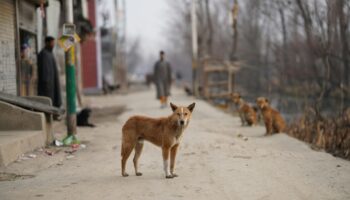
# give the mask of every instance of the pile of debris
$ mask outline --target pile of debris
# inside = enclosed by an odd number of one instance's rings
[[[287,133],[292,136],[300,140],[310,143],[312,148],[316,150],[323,149],[327,152],[335,156],[344,158],[350,161],[350,108],[346,109],[342,114],[336,117],[325,117],[315,110],[316,109],[309,108],[304,114],[301,118],[292,123],[288,128]]]
[[[75,157],[74,154],[76,151],[84,149],[88,146],[85,144],[76,144],[64,145],[63,142],[58,141],[60,140],[55,140],[52,146],[49,146],[44,148],[40,148],[26,154],[24,154],[20,155],[16,161],[18,163],[25,161],[34,159],[39,158],[39,159],[48,156],[52,156],[60,154],[62,152],[64,152],[64,157],[68,160]],[[60,165],[62,164],[57,164]]]

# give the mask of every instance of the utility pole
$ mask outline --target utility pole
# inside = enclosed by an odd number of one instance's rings
[[[75,64],[75,55],[74,44],[72,47],[68,49],[65,53],[65,61],[66,83],[66,98],[67,114],[66,112],[67,120],[67,136],[64,140],[63,143],[67,145],[78,142],[75,136],[77,132],[76,123],[76,89]],[[73,4],[72,0],[65,0],[65,23],[69,24],[73,24]]]
[[[114,45],[115,49],[114,50],[113,62],[113,66],[114,84],[115,84],[115,86],[118,81],[118,61],[119,57],[118,53],[119,45],[118,43],[119,39],[119,9],[118,0],[115,0],[114,2],[115,10],[115,14],[114,35]]]
[[[237,59],[236,56],[238,40],[237,20],[238,16],[239,9],[238,0],[234,0],[234,4],[232,8],[232,20],[233,40],[231,55],[231,61],[235,61]]]
[[[192,76],[193,92],[194,96],[198,97],[197,82],[197,67],[198,57],[197,30],[197,24],[196,5],[196,0],[192,0],[191,3],[191,16],[192,34]]]

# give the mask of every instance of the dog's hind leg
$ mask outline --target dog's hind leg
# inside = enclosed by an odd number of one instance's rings
[[[122,172],[122,176],[127,177],[128,175],[125,171],[126,164],[127,160],[131,153],[135,145],[136,144],[123,144],[125,143],[122,144],[121,157],[122,157],[121,162]]]
[[[138,171],[138,162],[140,155],[141,155],[144,143],[144,140],[143,139],[139,139],[136,144],[135,147],[135,153],[133,161],[134,165],[135,171],[136,176],[142,176],[142,173]]]

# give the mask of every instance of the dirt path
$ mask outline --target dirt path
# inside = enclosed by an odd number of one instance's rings
[[[127,169],[131,176],[127,178],[120,177],[120,146],[121,126],[128,117],[136,113],[153,116],[162,116],[170,114],[170,108],[162,110],[154,99],[154,92],[151,90],[123,96],[94,97],[89,99],[90,104],[94,105],[107,106],[127,104],[127,111],[113,121],[99,122],[97,129],[79,128],[79,137],[85,141],[89,141],[87,148],[77,152],[73,158],[66,160],[63,156],[58,165],[54,163],[46,168],[39,170],[32,167],[25,168],[31,162],[36,162],[36,167],[49,161],[43,159],[17,164],[17,168],[22,170],[17,173],[32,173],[36,177],[23,180],[0,182],[0,199],[50,199],[54,200],[71,199],[95,200],[100,199],[206,199],[299,199],[350,199],[350,162],[336,158],[326,153],[313,151],[305,144],[283,134],[276,135],[271,137],[261,137],[264,132],[263,127],[247,128],[240,127],[239,120],[214,108],[202,101],[198,100],[191,123],[183,139],[183,143],[180,148],[177,163],[177,172],[180,177],[173,179],[165,179],[162,168],[161,150],[146,142],[140,162],[140,169],[143,173],[142,177],[133,176],[132,160],[129,159]],[[183,95],[181,91],[175,90],[172,101],[178,104],[191,104],[194,100]]]

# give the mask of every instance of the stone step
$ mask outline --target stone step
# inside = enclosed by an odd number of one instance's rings
[[[19,156],[23,154],[34,150],[41,147],[44,147],[46,142],[45,137],[42,130],[31,130],[27,131],[0,131],[0,166],[6,166],[12,162],[18,159]]]

